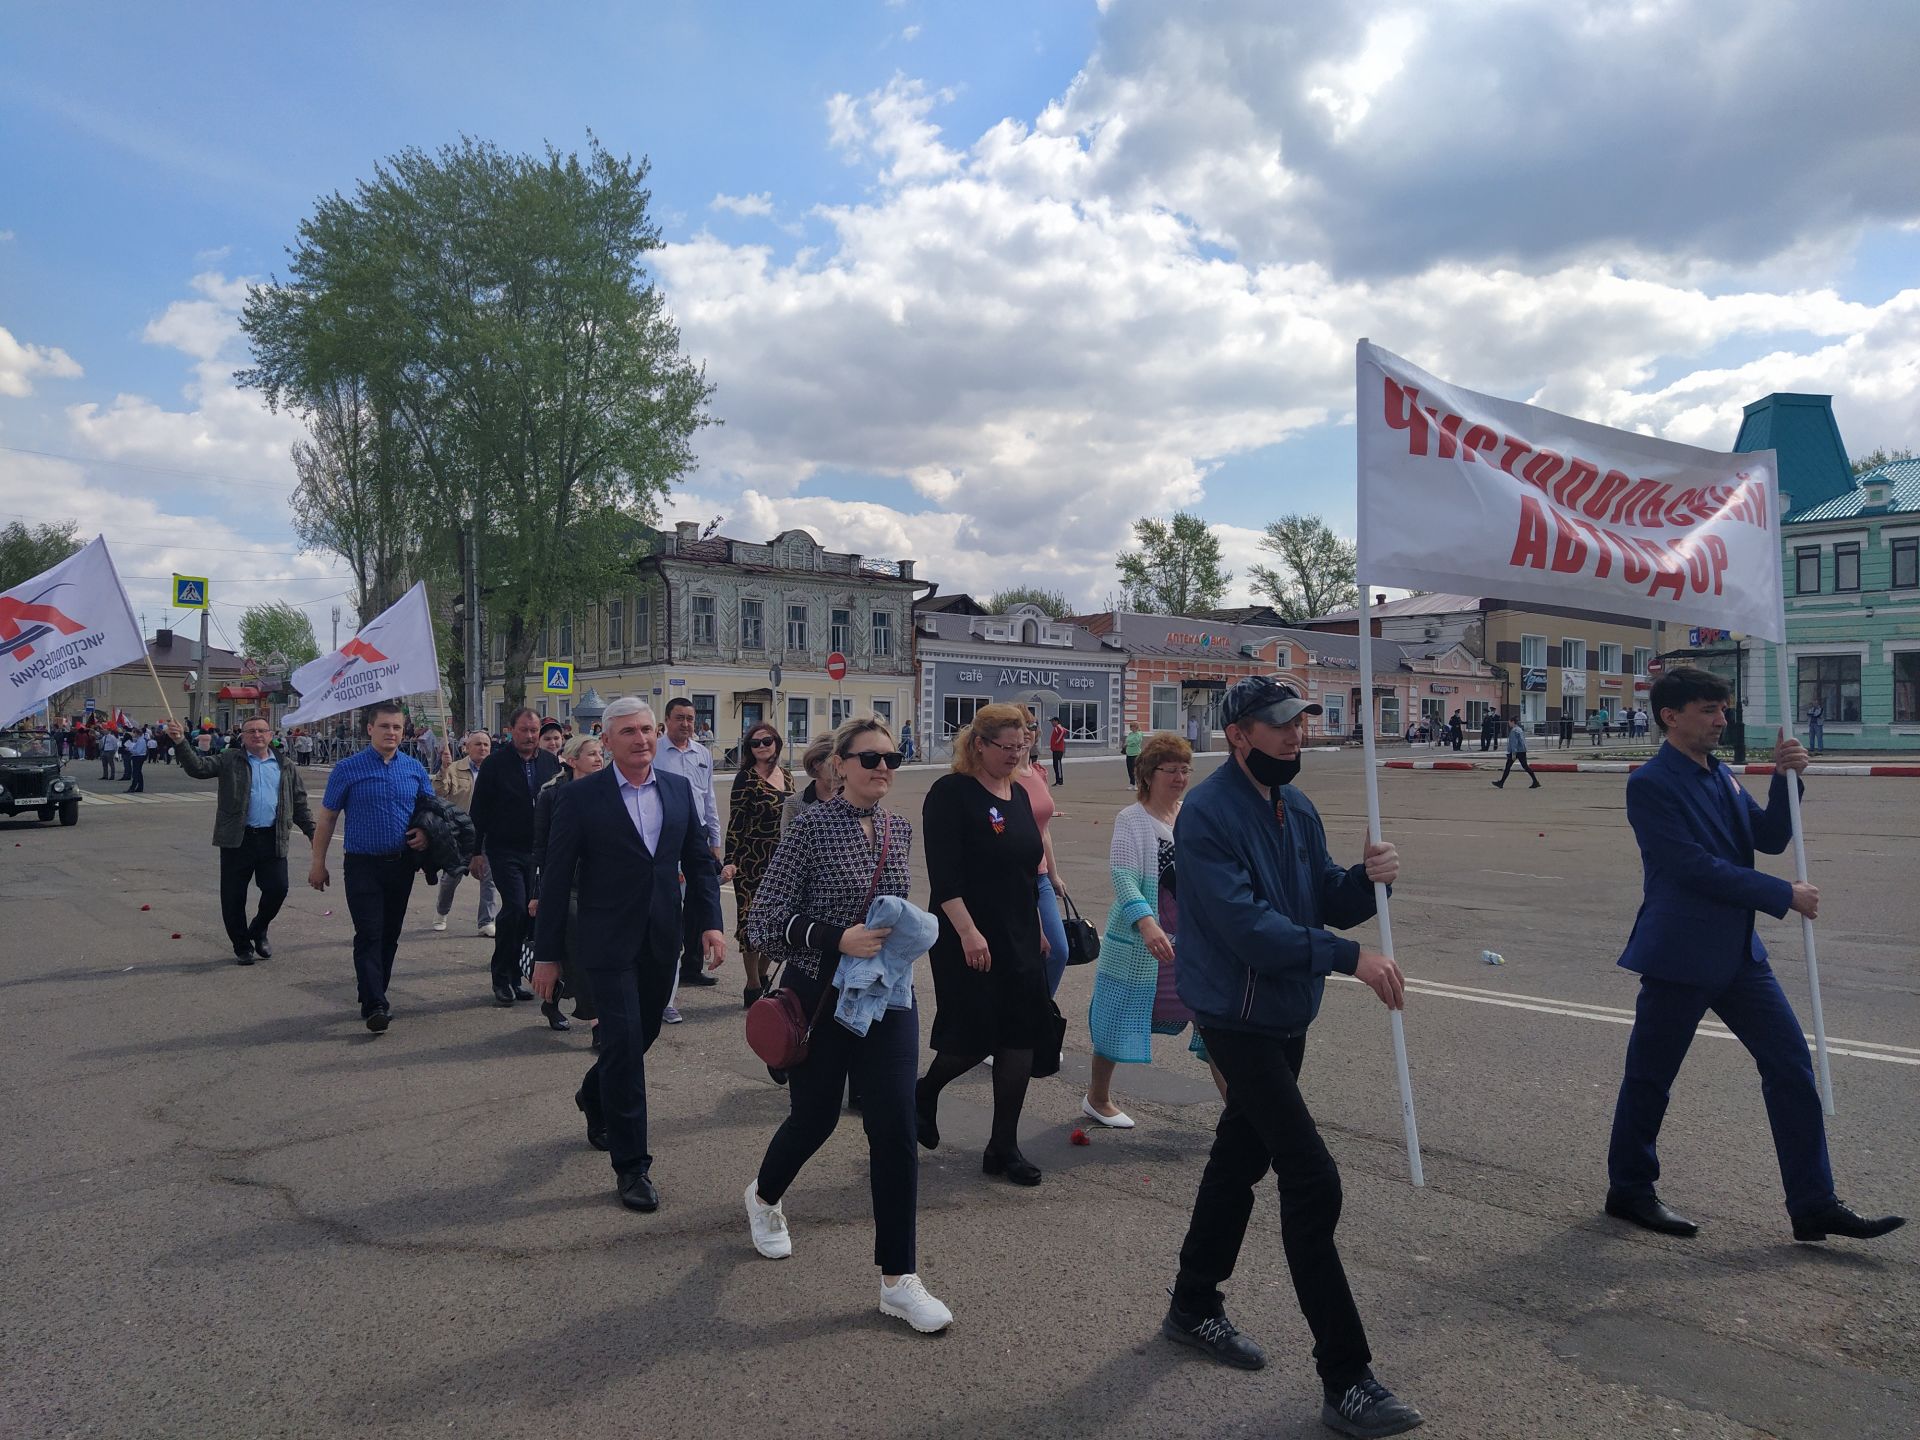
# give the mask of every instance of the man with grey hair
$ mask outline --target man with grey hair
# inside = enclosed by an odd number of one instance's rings
[[[464,736],[459,756],[450,749],[443,755],[443,764],[434,777],[434,787],[438,795],[465,810],[470,808],[474,785],[481,766],[492,750],[492,736],[483,729],[475,729]],[[445,931],[455,895],[466,872],[456,866],[443,874],[439,883],[434,931]],[[490,872],[479,875],[480,893],[476,925],[479,936],[491,938],[495,935],[496,894]]]
[[[680,957],[683,903],[701,937],[709,970],[724,962],[725,946],[716,865],[687,780],[654,764],[659,737],[652,709],[644,700],[625,696],[609,705],[602,719],[610,765],[557,790],[541,874],[533,988],[543,1001],[552,1001],[571,925],[577,962],[598,1013],[601,1050],[574,1099],[586,1119],[589,1143],[609,1151],[621,1202],[635,1211],[654,1212],[661,1202],[650,1176],[644,1056],[658,1034]],[[577,895],[577,914],[569,916],[569,894]]]

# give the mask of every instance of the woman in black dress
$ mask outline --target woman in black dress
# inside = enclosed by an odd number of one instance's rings
[[[1025,791],[1012,777],[1024,754],[1026,714],[1010,704],[984,706],[955,740],[953,772],[934,783],[924,801],[922,833],[931,883],[931,907],[939,917],[939,937],[930,954],[937,1006],[930,1040],[937,1056],[915,1091],[920,1143],[938,1147],[937,1101],[943,1087],[992,1055],[994,1105],[991,1137],[983,1159],[983,1171],[1029,1187],[1041,1183],[1041,1173],[1018,1149],[1017,1128],[1037,1048],[1054,1045],[1054,1014],[1047,988],[1036,884],[1044,846]]]

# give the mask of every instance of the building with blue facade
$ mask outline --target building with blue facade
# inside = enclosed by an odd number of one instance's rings
[[[1920,460],[1896,461],[1854,477],[1827,396],[1776,394],[1747,406],[1735,451],[1776,450],[1785,510],[1782,533],[1789,675],[1786,703],[1799,735],[1806,737],[1808,711],[1817,703],[1823,712],[1827,751],[1920,751]],[[1770,732],[1782,715],[1775,647],[1750,637],[1745,640],[1748,727]]]

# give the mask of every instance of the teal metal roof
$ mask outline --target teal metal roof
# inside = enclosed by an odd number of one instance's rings
[[[1920,458],[1889,463],[1857,478],[1850,492],[1809,508],[1797,510],[1788,516],[1785,523],[1843,520],[1890,514],[1920,514]],[[1888,502],[1885,507],[1868,508],[1866,486],[1876,482],[1889,485]]]
[[[1850,464],[1832,413],[1830,396],[1781,392],[1747,405],[1734,450],[1741,453],[1772,449],[1778,454],[1780,486],[1799,513],[1843,497],[1854,487]]]

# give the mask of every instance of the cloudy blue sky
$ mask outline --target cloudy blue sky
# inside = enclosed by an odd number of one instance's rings
[[[757,539],[797,523],[836,547],[914,559],[949,591],[1036,580],[1097,604],[1132,516],[1194,507],[1215,524],[1242,578],[1266,520],[1303,508],[1352,529],[1352,343],[1362,334],[1459,383],[1716,448],[1731,444],[1742,404],[1775,389],[1830,393],[1850,449],[1920,444],[1920,97],[1910,78],[1920,16],[1904,4],[1597,0],[1288,4],[1278,0],[847,0],[843,3],[336,4],[297,10],[253,4],[11,6],[0,17],[0,520],[74,518],[112,540],[137,607],[158,625],[169,571],[212,573],[227,635],[247,602],[287,596],[324,618],[347,584],[329,557],[299,554],[285,519],[296,427],[234,388],[237,307],[248,283],[272,273],[315,195],[350,186],[386,154],[473,134],[514,149],[604,143],[652,159],[655,212],[669,243],[655,267],[724,418],[669,512]]]

